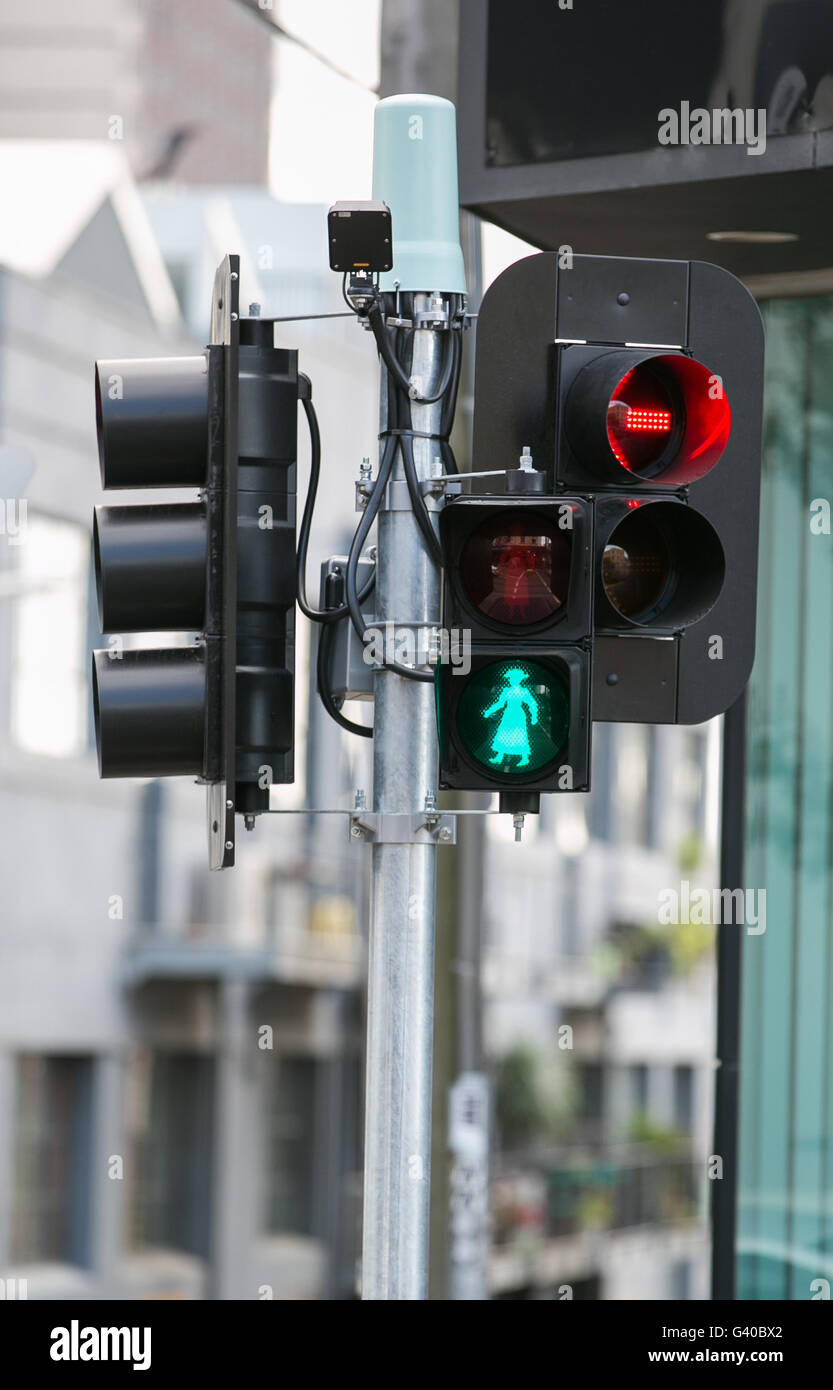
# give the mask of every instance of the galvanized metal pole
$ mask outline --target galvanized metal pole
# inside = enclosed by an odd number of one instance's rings
[[[362,1296],[364,1300],[419,1300],[427,1297],[433,1032],[433,988],[437,846],[432,843],[378,844],[372,847],[371,909],[369,959]],[[374,751],[374,812],[419,814],[437,790],[438,758],[433,686],[382,669],[375,674]],[[389,509],[386,502],[378,515],[376,624],[439,624],[439,573],[424,544],[411,510]],[[432,395],[439,380],[445,334],[432,329],[414,330],[411,376],[420,380],[422,395]],[[412,406],[413,429],[428,433],[439,432],[441,405]],[[435,449],[432,439],[413,439],[417,476],[430,477]],[[416,295],[415,312],[429,308],[431,295]],[[400,456],[394,477],[404,477]]]

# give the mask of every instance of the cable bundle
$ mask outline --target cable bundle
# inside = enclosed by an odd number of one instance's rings
[[[310,533],[320,477],[321,441],[316,414],[311,399],[302,399],[310,433],[311,449],[310,482],[299,532],[297,559],[297,590],[299,607],[306,617],[320,625],[317,665],[318,691],[327,712],[342,728],[364,737],[372,737],[372,728],[349,721],[341,713],[341,701],[328,687],[328,666],[335,624],[349,617],[362,640],[367,629],[361,605],[375,585],[375,572],[360,589],[357,583],[358,564],[394,468],[397,452],[401,452],[404,472],[415,518],[431,560],[440,564],[441,552],[417,474],[413,445],[414,437],[436,438],[447,474],[458,471],[449,437],[455,413],[462,359],[462,332],[464,324],[464,296],[451,295],[445,355],[435,395],[421,397],[412,386],[409,373],[414,329],[388,327],[386,320],[394,307],[394,297],[375,291],[365,314],[387,373],[387,427],[379,437],[384,440],[377,476],[351,543],[345,577],[345,601],[323,610],[312,609],[306,597],[306,566]],[[428,405],[442,402],[440,430],[436,436],[412,429],[411,404]],[[433,682],[433,674],[389,661],[386,667],[409,679]],[[413,295],[397,296],[398,311],[413,322]]]

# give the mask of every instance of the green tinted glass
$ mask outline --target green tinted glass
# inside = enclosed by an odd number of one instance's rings
[[[558,756],[569,735],[569,698],[565,683],[558,673],[536,662],[522,659],[507,659],[492,663],[472,675],[460,700],[457,712],[458,734],[469,755],[487,769],[504,774],[528,775],[545,767]]]

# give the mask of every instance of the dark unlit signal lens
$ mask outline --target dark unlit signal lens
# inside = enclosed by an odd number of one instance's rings
[[[93,653],[93,705],[100,777],[147,777],[202,774],[205,754],[206,668],[204,647],[123,651],[97,651]]]
[[[636,626],[651,626],[680,630],[700,619],[712,608],[722,589],[725,575],[725,558],[718,535],[702,515],[683,505],[663,501],[641,505],[628,513],[609,535],[602,554],[601,577],[604,594],[616,613]]]

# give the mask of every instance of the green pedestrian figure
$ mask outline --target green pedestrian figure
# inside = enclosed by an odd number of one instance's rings
[[[518,757],[517,768],[529,765],[531,750],[529,738],[529,726],[538,724],[538,704],[531,692],[521,684],[529,678],[529,673],[521,668],[511,668],[505,672],[506,687],[492,705],[483,712],[483,717],[487,719],[503,710],[502,716],[492,739],[491,750],[493,755],[489,760],[493,765],[508,757]]]

